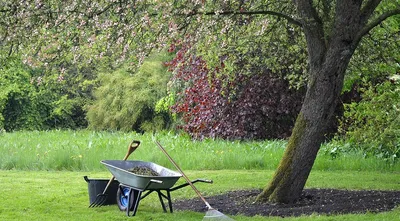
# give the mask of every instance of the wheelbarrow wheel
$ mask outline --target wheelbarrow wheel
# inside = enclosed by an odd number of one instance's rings
[[[127,187],[123,187],[118,188],[117,195],[117,202],[118,206],[121,211],[126,211],[128,206],[128,197],[130,189]],[[133,209],[133,205],[131,205],[130,211],[134,210]],[[133,197],[132,195],[131,197]]]

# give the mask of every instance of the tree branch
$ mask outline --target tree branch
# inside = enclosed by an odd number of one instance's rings
[[[378,5],[379,5],[382,0],[369,0],[364,6],[361,10],[361,15],[364,22],[366,22],[372,14]]]
[[[260,10],[262,11],[231,11],[213,12],[193,12],[195,13],[189,15],[193,15],[197,14],[210,15],[271,15],[286,19],[288,22],[301,27],[302,25],[302,23],[294,18],[293,18],[286,14],[278,12],[265,10]]]
[[[310,67],[314,69],[322,64],[325,58],[325,53],[327,48],[324,29],[322,19],[318,15],[317,11],[313,5],[313,0],[293,0],[296,5],[297,11],[300,16],[302,20],[301,21],[303,29],[305,34],[310,61]]]
[[[309,22],[312,20],[316,21],[318,24],[322,25],[322,20],[319,16],[315,8],[312,3],[312,1],[306,0],[307,1],[303,1],[297,0],[299,1],[294,1],[298,9],[298,13],[300,14],[303,19],[307,19],[308,21],[305,22]]]
[[[359,42],[362,38],[364,36],[371,30],[375,27],[380,24],[387,19],[392,16],[400,14],[400,8],[396,8],[396,9],[389,11],[379,16],[379,17],[367,24],[359,31],[354,40],[354,46],[358,45]],[[372,1],[374,0],[370,0]]]
[[[99,11],[94,12],[90,15],[87,17],[90,19],[94,17],[95,16],[99,16],[104,13],[108,11],[112,6],[118,4],[116,3],[110,3],[110,4],[105,7],[105,8]]]
[[[14,44],[12,43],[9,50],[8,56],[12,56],[11,55],[13,51]]]

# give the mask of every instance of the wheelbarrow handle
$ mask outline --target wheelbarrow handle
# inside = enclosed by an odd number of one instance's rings
[[[193,184],[199,182],[208,183],[212,184],[213,182],[212,180],[202,179],[197,179],[190,182]],[[174,191],[175,190],[180,189],[189,185],[191,185],[187,182],[185,183],[184,183],[175,187],[171,188],[170,191]]]
[[[213,183],[213,180],[201,179],[197,179],[198,182],[211,183]],[[194,183],[194,182],[195,181],[191,182]]]

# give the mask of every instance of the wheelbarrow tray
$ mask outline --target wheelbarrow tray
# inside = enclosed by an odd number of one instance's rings
[[[107,168],[117,180],[121,183],[138,189],[155,190],[166,190],[171,188],[178,180],[182,176],[181,174],[159,165],[151,162],[141,161],[134,161],[112,160],[102,160],[101,163],[107,167]],[[140,175],[129,171],[127,171],[135,167],[145,167],[149,168],[153,170],[159,174],[159,176]],[[162,181],[162,183],[151,182],[152,180]]]

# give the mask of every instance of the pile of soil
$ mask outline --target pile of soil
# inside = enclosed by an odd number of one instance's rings
[[[138,166],[128,169],[128,171],[138,175],[149,176],[159,176],[159,174],[155,171],[150,168],[142,166]]]
[[[289,204],[255,203],[256,196],[263,190],[243,190],[233,191],[220,195],[205,197],[212,207],[227,215],[240,215],[253,216],[257,215],[266,216],[278,216],[282,217],[306,215],[310,215],[314,213],[323,214],[341,214],[354,213],[379,212],[388,211],[400,205],[400,191],[357,191],[330,189],[306,189],[297,203]],[[199,212],[206,212],[207,209],[203,201],[197,198],[174,202],[173,207],[177,210],[189,210]]]

